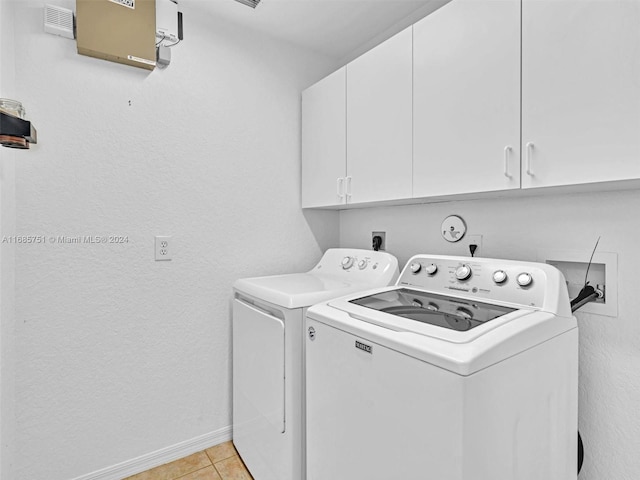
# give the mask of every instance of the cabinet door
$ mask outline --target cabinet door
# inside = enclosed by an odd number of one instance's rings
[[[347,180],[348,202],[358,203],[411,197],[412,153],[412,30],[410,26],[347,65]]]
[[[512,189],[520,187],[520,0],[454,0],[414,25],[414,156],[413,195],[417,197]]]
[[[317,207],[338,205],[345,203],[346,149],[346,69],[344,67],[302,92],[302,207]]]
[[[523,188],[596,182],[635,178],[640,176],[640,2],[635,0],[603,0],[595,1],[573,0],[523,0],[523,104],[522,117]]]

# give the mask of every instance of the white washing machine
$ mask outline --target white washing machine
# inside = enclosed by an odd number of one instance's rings
[[[234,283],[233,320],[233,442],[247,467],[256,480],[300,480],[304,478],[304,317],[307,307],[313,304],[350,293],[394,284],[399,274],[397,259],[388,253],[353,249],[329,249],[314,268],[306,273],[243,279]]]
[[[310,307],[306,317],[307,480],[576,480],[577,474],[578,329],[571,311],[564,278],[558,270],[549,265],[502,260],[419,255],[412,258],[402,272],[396,286],[359,293]]]

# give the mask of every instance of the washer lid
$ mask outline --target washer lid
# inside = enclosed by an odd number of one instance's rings
[[[312,273],[295,274],[250,278],[238,280],[234,284],[234,289],[239,292],[253,296],[267,302],[290,309],[307,307],[317,303],[359,291],[371,288],[372,284],[360,282],[350,282],[343,276]]]
[[[326,303],[333,308],[345,312],[352,318],[383,327],[389,330],[429,337],[455,344],[463,344],[472,342],[511,321],[535,313],[536,309],[525,309],[503,302],[479,302],[472,299],[435,294],[431,292],[421,292],[423,300],[411,295],[420,292],[400,287],[386,287],[330,300]],[[414,300],[422,301],[424,312],[418,312],[418,307],[411,305],[402,305],[401,301],[414,303]],[[429,318],[427,311],[429,307],[441,309]],[[434,305],[429,305],[429,297]],[[360,303],[370,303],[365,305]]]
[[[514,311],[517,309],[468,299],[459,298],[406,288],[400,288],[350,300],[350,303],[363,306],[374,310],[404,318],[412,321],[457,331],[466,331]]]
[[[307,310],[306,318],[320,322],[355,336],[358,341],[371,342],[377,344],[464,376],[472,374],[577,328],[575,317],[561,317],[539,310],[515,310],[466,331],[461,331],[416,321],[364,307],[350,302],[354,298],[346,297],[314,305]],[[387,290],[377,289],[382,292]]]

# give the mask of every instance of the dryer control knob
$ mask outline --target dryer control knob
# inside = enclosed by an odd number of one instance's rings
[[[415,274],[419,273],[422,268],[422,266],[420,263],[416,262],[412,263],[411,262],[410,269],[413,274]]]
[[[507,279],[508,277],[506,272],[502,270],[498,270],[493,273],[493,280],[496,284],[500,284],[504,283]]]
[[[361,270],[364,270],[367,266],[368,265],[368,261],[365,259],[361,260],[360,261],[358,264],[358,268]]]
[[[342,261],[341,263],[344,270],[346,270],[352,267],[354,263],[355,259],[355,258],[349,256],[345,256]]]
[[[525,273],[518,274],[517,281],[518,285],[522,287],[527,287],[531,285],[533,281],[533,279],[530,273]]]
[[[455,274],[455,275],[457,279],[462,281],[466,280],[470,278],[472,274],[472,271],[470,266],[466,264],[463,264],[456,269]]]
[[[429,275],[434,275],[437,273],[438,269],[437,265],[433,264],[431,264],[426,267],[425,268],[425,272]]]

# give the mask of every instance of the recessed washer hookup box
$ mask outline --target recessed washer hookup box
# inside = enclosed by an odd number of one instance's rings
[[[155,35],[156,29],[156,0],[76,0],[77,45],[78,53],[81,54],[150,70],[154,69],[156,65]]]

